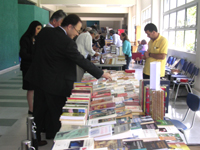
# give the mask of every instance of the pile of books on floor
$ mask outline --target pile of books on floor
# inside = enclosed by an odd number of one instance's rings
[[[64,149],[77,150],[127,150],[139,149],[146,150],[158,149],[167,150],[171,147],[186,146],[181,138],[177,129],[170,121],[160,120],[155,120],[151,115],[145,116],[140,104],[139,97],[139,82],[134,77],[134,73],[127,73],[123,71],[105,70],[105,72],[111,73],[113,81],[108,81],[101,79],[95,81],[92,76],[86,73],[83,78],[83,81],[93,81],[95,82],[86,82],[74,83],[74,88],[70,97],[67,98],[66,104],[63,108],[63,113],[60,118],[62,125],[60,131],[55,135],[53,150],[60,150]]]

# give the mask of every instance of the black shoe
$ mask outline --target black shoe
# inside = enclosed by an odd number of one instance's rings
[[[38,146],[42,146],[47,145],[47,141],[43,140],[39,141],[38,142]]]
[[[33,111],[32,113],[29,109],[28,113],[29,115],[33,115]]]

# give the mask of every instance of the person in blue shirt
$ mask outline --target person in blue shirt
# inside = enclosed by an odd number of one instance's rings
[[[122,33],[120,36],[120,40],[121,39],[123,43],[122,48],[124,55],[125,53],[126,65],[123,66],[123,68],[124,70],[129,69],[129,65],[132,58],[131,45],[131,44],[128,38],[126,33]]]

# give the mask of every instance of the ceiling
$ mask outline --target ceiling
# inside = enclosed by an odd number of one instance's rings
[[[35,4],[40,7],[50,11],[51,12],[61,9],[68,14],[72,13],[76,13],[77,15],[81,17],[82,20],[92,18],[92,17],[99,20],[109,21],[110,19],[113,21],[117,21],[124,20],[124,18],[126,18],[129,11],[129,7],[131,7],[135,5],[135,0],[108,0],[59,0],[39,0],[40,4],[37,4],[38,0],[17,0],[20,1],[27,1]]]

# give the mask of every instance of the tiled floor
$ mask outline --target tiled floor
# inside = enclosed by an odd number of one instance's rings
[[[16,69],[0,75],[0,149],[3,150],[17,150],[19,147],[20,149],[21,141],[27,139],[26,122],[28,116],[27,111],[28,113],[28,108],[26,98],[26,91],[25,91],[21,89],[22,84],[22,80],[21,71],[18,70],[20,69]],[[185,99],[184,97],[180,98],[177,101],[177,103],[176,108],[172,107],[171,102],[170,102],[168,117],[179,119],[182,119],[185,111],[186,111],[186,106]],[[196,132],[200,130],[199,122],[200,124],[200,113],[198,113],[194,128],[189,132],[187,132],[187,137],[189,138],[189,142],[200,142],[200,132]],[[48,141],[48,145],[41,147],[39,147],[39,150],[50,150],[53,144],[53,140],[46,140]],[[191,150],[199,150],[200,148],[200,147],[191,147]],[[188,125],[190,122],[191,117],[189,116],[187,121],[186,122]]]

